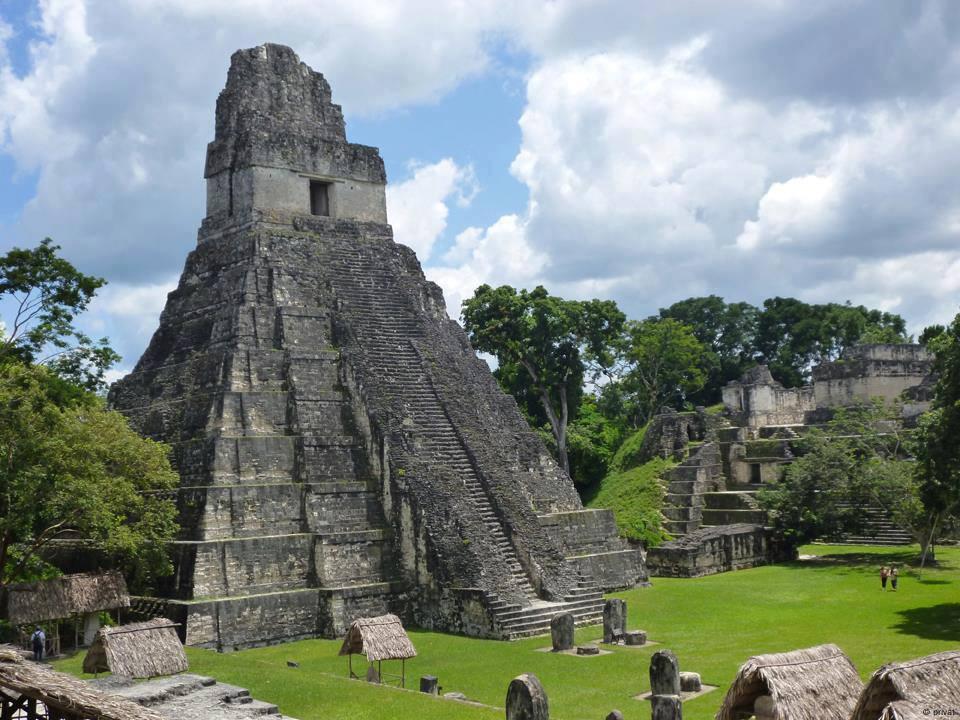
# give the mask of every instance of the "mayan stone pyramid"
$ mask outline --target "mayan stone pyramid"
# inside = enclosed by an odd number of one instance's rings
[[[206,152],[207,212],[177,288],[170,295],[151,343],[133,371],[111,389],[110,400],[143,434],[172,444],[181,482],[178,499],[182,532],[174,549],[176,571],[155,601],[141,602],[141,610],[165,614],[183,624],[187,644],[229,649],[299,638],[340,635],[354,618],[394,611],[419,626],[489,637],[512,637],[544,631],[555,613],[569,610],[580,622],[595,619],[601,608],[600,590],[634,585],[646,577],[641,553],[618,540],[611,512],[584,510],[569,477],[562,472],[446,312],[440,288],[426,279],[412,250],[394,242],[386,215],[384,166],[376,148],[347,143],[341,107],[332,103],[330,85],[284,46],[266,45],[234,53],[226,86],[217,100],[215,138]]]

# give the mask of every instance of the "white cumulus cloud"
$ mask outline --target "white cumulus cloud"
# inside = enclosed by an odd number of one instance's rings
[[[459,166],[452,158],[444,158],[434,164],[412,165],[413,175],[402,182],[390,184],[387,188],[387,200],[388,216],[393,227],[395,239],[415,250],[422,261],[429,260],[434,245],[446,228],[449,211],[447,203],[452,198],[461,208],[469,205],[479,188],[472,165]]]

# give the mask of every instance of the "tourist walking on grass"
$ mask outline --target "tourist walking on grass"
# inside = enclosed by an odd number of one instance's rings
[[[897,591],[898,581],[898,571],[896,567],[892,567],[890,571],[890,576],[891,586],[893,591]]]
[[[886,590],[887,583],[889,575],[889,569],[884,565],[881,569],[880,573],[881,587],[882,591]]]
[[[38,625],[31,637],[31,641],[34,660],[38,662],[43,660],[45,641],[46,639],[44,631]]]

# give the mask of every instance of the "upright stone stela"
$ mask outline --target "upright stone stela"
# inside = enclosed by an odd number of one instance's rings
[[[447,316],[440,288],[426,280],[412,250],[394,242],[386,215],[384,166],[376,148],[347,143],[344,121],[327,82],[284,46],[266,45],[234,53],[226,87],[217,101],[216,132],[206,157],[207,212],[177,288],[169,296],[157,332],[133,372],[111,388],[110,400],[143,434],[171,443],[182,484],[178,496],[182,535],[175,545],[175,573],[158,600],[141,605],[183,622],[185,643],[227,649],[343,632],[354,617],[395,612],[419,626],[505,639],[548,631],[552,616],[569,611],[580,623],[600,617],[600,590],[631,586],[647,578],[641,554],[619,540],[611,512],[584,510],[572,484],[472,350],[462,329]]]

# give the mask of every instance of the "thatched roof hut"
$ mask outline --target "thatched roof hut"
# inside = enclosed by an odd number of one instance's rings
[[[391,614],[376,617],[357,619],[351,624],[339,653],[340,656],[359,654],[365,655],[369,661],[404,659],[415,657],[417,653],[405,631],[399,618]]]
[[[356,679],[352,665],[352,655],[357,654],[364,654],[370,663],[366,679],[376,682],[387,682],[381,664],[383,660],[401,660],[401,675],[388,675],[401,686],[405,686],[405,661],[417,654],[398,617],[391,614],[381,616],[357,619],[351,624],[339,653],[340,656],[348,656],[349,676]],[[378,668],[372,667],[375,661]]]
[[[740,669],[715,720],[736,720],[753,716],[775,720],[847,720],[864,686],[852,662],[836,645],[829,644],[785,653],[751,657]]]
[[[159,714],[124,698],[108,695],[98,691],[85,682],[67,674],[56,672],[41,664],[26,661],[15,652],[0,649],[0,705],[9,706],[15,703],[18,694],[40,702],[48,708],[57,712],[65,718],[96,718],[100,720],[165,720]]]
[[[174,674],[187,670],[189,666],[183,647],[176,631],[177,624],[162,618],[156,618],[148,621],[113,627],[104,627],[99,630],[84,659],[83,670],[87,673],[110,672],[135,678],[145,678]]]
[[[885,665],[874,673],[861,695],[850,720],[922,720],[928,717],[931,710],[937,708],[960,708],[960,651],[948,651],[904,662]]]
[[[12,624],[19,625],[67,618],[78,614],[82,615],[130,606],[130,597],[123,577],[119,572],[73,574],[36,582],[14,584],[7,587],[7,617]]]

